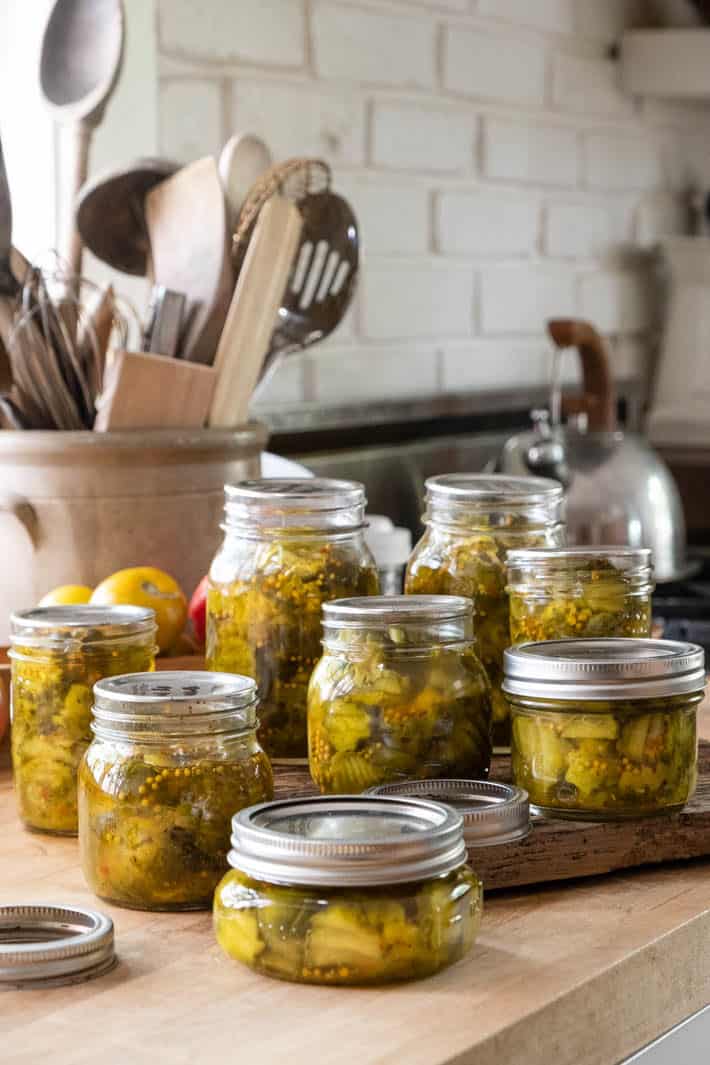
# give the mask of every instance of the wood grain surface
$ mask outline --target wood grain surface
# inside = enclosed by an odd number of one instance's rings
[[[86,984],[43,992],[0,992],[1,1065],[35,1065],[51,1056],[52,1065],[220,1065],[231,1063],[307,1065],[614,1065],[710,1001],[710,861],[695,861],[548,886],[500,892],[487,900],[481,934],[469,957],[430,980],[375,990],[303,987],[270,980],[226,959],[214,942],[209,913],[151,914],[119,909],[97,901],[86,889],[78,866],[77,841],[27,834],[17,821],[9,769],[0,770],[0,901],[68,901],[100,908],[114,918],[119,965],[112,973]]]
[[[710,742],[701,739],[699,746],[699,779],[695,796],[680,813],[607,823],[536,818],[529,836],[522,841],[472,850],[470,860],[489,891],[603,874],[622,869],[701,857],[710,855]],[[276,793],[279,798],[316,794],[306,766],[278,766],[276,777]],[[510,782],[510,756],[495,756],[491,768],[491,779]]]

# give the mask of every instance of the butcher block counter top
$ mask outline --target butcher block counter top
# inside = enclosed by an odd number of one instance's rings
[[[6,758],[0,772],[0,902],[41,900],[78,903],[102,909],[113,917],[120,965],[108,975],[85,984],[50,991],[0,991],[0,1023],[3,1065],[35,1065],[49,1055],[52,1065],[206,1065],[239,1061],[245,1065],[551,1065],[614,1065],[710,1001],[710,860],[630,872],[543,888],[509,891],[488,899],[480,938],[469,958],[430,980],[377,990],[302,987],[261,977],[225,958],[214,942],[209,913],[151,914],[119,909],[98,901],[86,890],[78,864],[76,841],[28,834],[17,820]],[[710,715],[705,712],[702,732],[710,739]]]

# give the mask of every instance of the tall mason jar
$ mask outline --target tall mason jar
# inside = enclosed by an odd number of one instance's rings
[[[479,656],[485,667],[491,683],[493,704],[493,740],[497,745],[510,744],[509,706],[501,691],[504,652],[510,643],[509,614],[505,561],[508,550],[525,547],[555,547],[564,545],[565,529],[562,519],[563,489],[556,481],[544,478],[481,474],[451,474],[429,478],[426,482],[425,534],[415,547],[408,564],[405,585],[406,594],[443,594],[467,596],[474,602],[474,628]]]
[[[310,774],[322,793],[356,793],[390,781],[448,777],[487,778],[491,763],[491,708],[489,683],[475,652],[471,600],[463,597],[407,595],[340,600],[323,606],[323,655],[313,674],[309,690],[308,722]]]
[[[377,567],[364,539],[366,494],[362,485],[351,481],[315,478],[298,480],[266,479],[226,486],[224,541],[210,568],[207,607],[207,669],[243,674],[257,680],[260,700],[260,739],[271,758],[307,758],[307,692],[311,673],[320,656],[322,604],[335,599],[378,594]]]
[[[33,609],[11,615],[12,760],[20,817],[29,828],[54,834],[77,835],[77,771],[83,755],[91,740],[92,687],[100,679],[122,673],[152,670],[157,649],[155,616],[152,609],[124,606],[67,605]]]

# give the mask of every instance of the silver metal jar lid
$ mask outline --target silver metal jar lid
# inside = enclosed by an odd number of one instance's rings
[[[36,608],[26,611],[16,612],[11,615],[11,644],[28,647],[63,646],[70,644],[85,646],[133,636],[150,635],[157,631],[154,611],[149,608],[121,605],[110,606],[85,604],[87,605],[62,605]]]
[[[161,735],[177,736],[256,728],[257,689],[254,679],[237,674],[202,671],[157,671],[113,676],[97,682],[94,687],[94,731],[103,733],[110,732],[160,731]]]
[[[473,613],[473,601],[467,597],[444,595],[396,595],[392,596],[365,596],[334,600],[323,605],[323,615],[324,623],[344,628],[369,628],[375,625],[385,625],[443,621],[471,617]]]
[[[226,504],[241,503],[259,507],[304,510],[320,510],[339,509],[345,506],[357,506],[365,503],[365,486],[359,482],[341,479],[315,478],[285,479],[269,478],[246,480],[233,485],[225,485]]]
[[[116,963],[113,923],[110,918],[99,912],[78,907],[32,904],[0,905],[0,987],[39,988],[80,982],[107,973]]]
[[[564,547],[515,548],[508,551],[505,558],[509,566],[527,563],[540,563],[585,560],[593,561],[600,560],[609,561],[625,569],[652,566],[652,551],[648,548],[635,548],[623,546],[572,546]]]
[[[555,700],[620,700],[664,697],[703,691],[705,686],[704,652],[701,647],[689,643],[663,640],[632,638],[597,638],[593,639],[570,639],[522,644],[505,651],[503,691],[508,695]]]
[[[277,883],[327,887],[370,886],[418,881],[445,874],[459,867],[467,859],[461,813],[439,803],[416,799],[360,795],[296,799],[267,803],[245,809],[233,816],[230,861],[231,866],[256,879]]]
[[[447,498],[453,501],[465,501],[509,505],[534,503],[562,499],[563,495],[563,487],[553,479],[538,477],[510,476],[503,474],[477,474],[459,473],[434,476],[427,479],[425,485],[428,496]]]
[[[468,849],[513,842],[524,838],[529,834],[531,826],[528,794],[523,789],[496,782],[461,779],[433,779],[396,782],[379,786],[368,790],[367,794],[386,796],[405,796],[433,800],[453,807],[463,816],[463,830],[465,843]]]

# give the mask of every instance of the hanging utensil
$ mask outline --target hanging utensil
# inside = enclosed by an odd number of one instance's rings
[[[121,0],[55,0],[43,35],[40,64],[40,89],[45,102],[56,122],[67,127],[71,137],[72,157],[63,186],[67,189],[71,221],[67,243],[62,249],[70,272],[75,276],[81,275],[82,241],[73,216],[74,198],[86,180],[90,145],[94,130],[101,122],[107,103],[115,88],[122,66],[125,30],[125,17]]]
[[[228,212],[228,223],[231,231],[236,225],[241,211],[253,186],[272,165],[272,157],[265,143],[256,135],[246,133],[233,135],[225,144],[219,158],[219,175],[223,186]]]
[[[145,197],[150,190],[179,169],[179,165],[169,160],[154,158],[141,158],[125,166],[105,171],[85,183],[80,190],[76,202],[76,224],[84,244],[95,256],[115,269],[134,276],[150,275],[150,244],[145,217]]]

